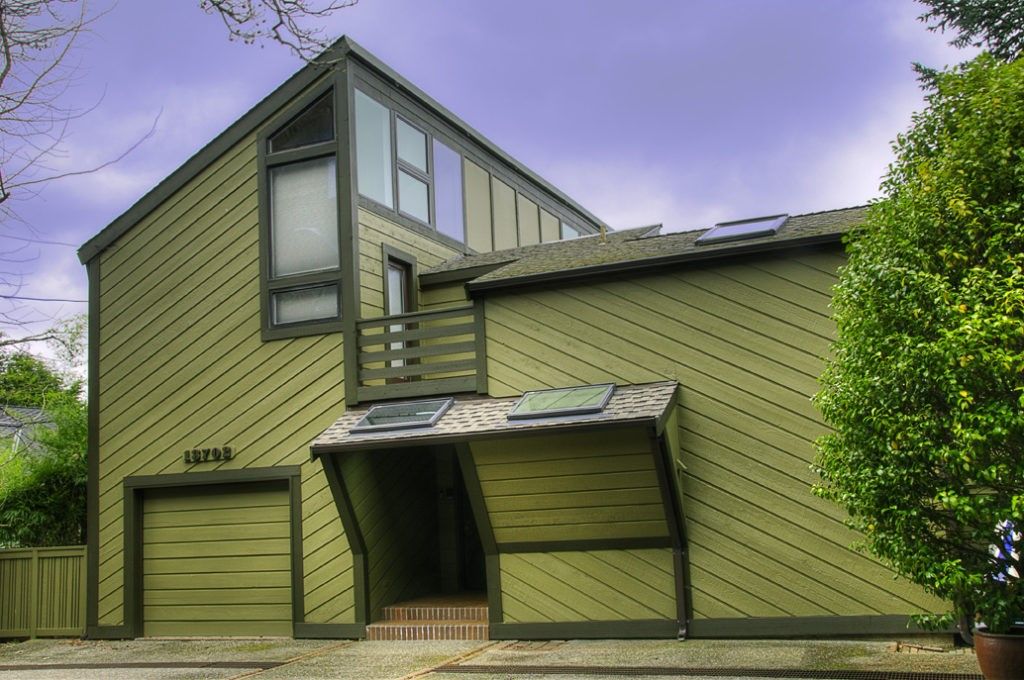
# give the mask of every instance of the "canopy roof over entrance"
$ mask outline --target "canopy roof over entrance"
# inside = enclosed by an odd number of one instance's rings
[[[450,443],[522,433],[548,432],[632,424],[653,426],[659,435],[676,401],[677,382],[672,381],[615,387],[604,408],[597,412],[518,419],[509,419],[509,413],[521,397],[494,398],[471,395],[454,397],[450,407],[432,425],[383,431],[356,427],[374,406],[349,410],[312,442],[311,450],[314,457],[323,454],[372,448]]]

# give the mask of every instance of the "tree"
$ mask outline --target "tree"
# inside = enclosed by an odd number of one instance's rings
[[[25,352],[19,352],[6,356],[0,357],[0,405],[36,407],[44,407],[54,394],[61,394],[64,390],[63,378],[52,371],[43,361]]]
[[[833,432],[819,440],[818,469],[823,481],[816,492],[848,509],[851,526],[863,533],[866,548],[892,565],[900,574],[953,605],[954,612],[926,620],[934,624],[948,623],[954,615],[981,613],[991,632],[1004,632],[1024,610],[1023,565],[1020,533],[1024,518],[1024,59],[1005,64],[985,53],[973,61],[937,75],[924,112],[915,115],[911,129],[895,141],[896,158],[883,181],[884,199],[872,205],[864,228],[848,243],[849,263],[842,269],[833,304],[839,333],[816,402]]]
[[[954,30],[959,34],[951,43],[957,47],[985,47],[996,58],[1008,62],[1018,58],[1024,51],[1024,0],[919,0],[931,8],[918,18],[927,23],[929,30],[936,31]]]

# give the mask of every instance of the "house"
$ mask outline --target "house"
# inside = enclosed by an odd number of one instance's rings
[[[365,637],[395,615],[395,604],[430,596],[431,606],[464,616],[484,610],[488,621],[463,627],[490,638],[793,636],[904,633],[908,614],[944,606],[848,546],[855,540],[837,509],[811,495],[813,442],[824,428],[810,401],[834,330],[827,305],[843,255],[841,237],[863,217],[863,208],[754,218],[695,232],[661,234],[657,227],[613,231],[348,38],[333,47],[334,69],[306,66],[80,249],[90,280],[88,637],[100,638],[175,635],[292,635],[296,637]]]

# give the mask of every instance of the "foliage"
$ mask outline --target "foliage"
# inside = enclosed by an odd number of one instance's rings
[[[842,270],[833,305],[839,333],[816,402],[834,432],[819,440],[818,469],[823,481],[815,491],[846,508],[867,549],[889,562],[900,574],[953,604],[956,612],[924,620],[935,625],[948,624],[953,616],[980,613],[992,632],[1002,632],[1024,612],[1024,589],[1012,573],[1023,575],[1021,539],[1004,522],[1024,528],[1024,59],[1006,65],[986,54],[936,77],[925,112],[916,115],[911,130],[894,143],[897,156],[882,185],[886,198],[871,206],[864,230],[849,241],[849,263]],[[1019,557],[993,555],[992,549],[1010,540]]]
[[[24,457],[17,463],[0,467],[0,546],[29,547],[84,544],[86,540],[87,420],[86,406],[74,394],[62,393],[49,404],[47,409],[56,424],[54,429],[40,429],[36,438],[43,448],[43,453]]]
[[[54,372],[41,360],[27,353],[20,352],[5,356],[0,355],[0,405],[43,407],[51,394],[62,392],[64,388],[62,377]]]
[[[960,34],[950,43],[957,47],[986,47],[993,56],[1004,61],[1012,61],[1024,53],[1024,0],[919,0],[931,8],[918,19],[929,23],[928,28],[933,31],[954,30]]]
[[[324,36],[320,26],[326,19],[339,10],[355,5],[359,0],[200,0],[200,6],[206,13],[219,16],[229,33],[229,40],[240,40],[247,45],[265,41],[276,42],[287,47],[297,56],[308,61],[316,61],[319,54],[329,47],[332,40]]]

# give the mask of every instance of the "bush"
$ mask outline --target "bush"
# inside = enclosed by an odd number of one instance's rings
[[[834,432],[818,441],[819,494],[847,508],[852,526],[864,534],[864,546],[910,580],[951,603],[954,611],[925,620],[936,625],[949,624],[952,617],[980,612],[992,632],[1004,632],[1024,610],[1021,580],[1007,574],[1022,575],[1020,533],[1024,518],[1024,59],[1004,65],[986,55],[946,73],[936,73],[926,110],[915,116],[911,130],[896,140],[896,159],[883,184],[885,199],[871,206],[865,228],[849,241],[849,263],[842,269],[833,304],[839,333],[816,402]],[[992,552],[1009,538],[1019,558]]]

